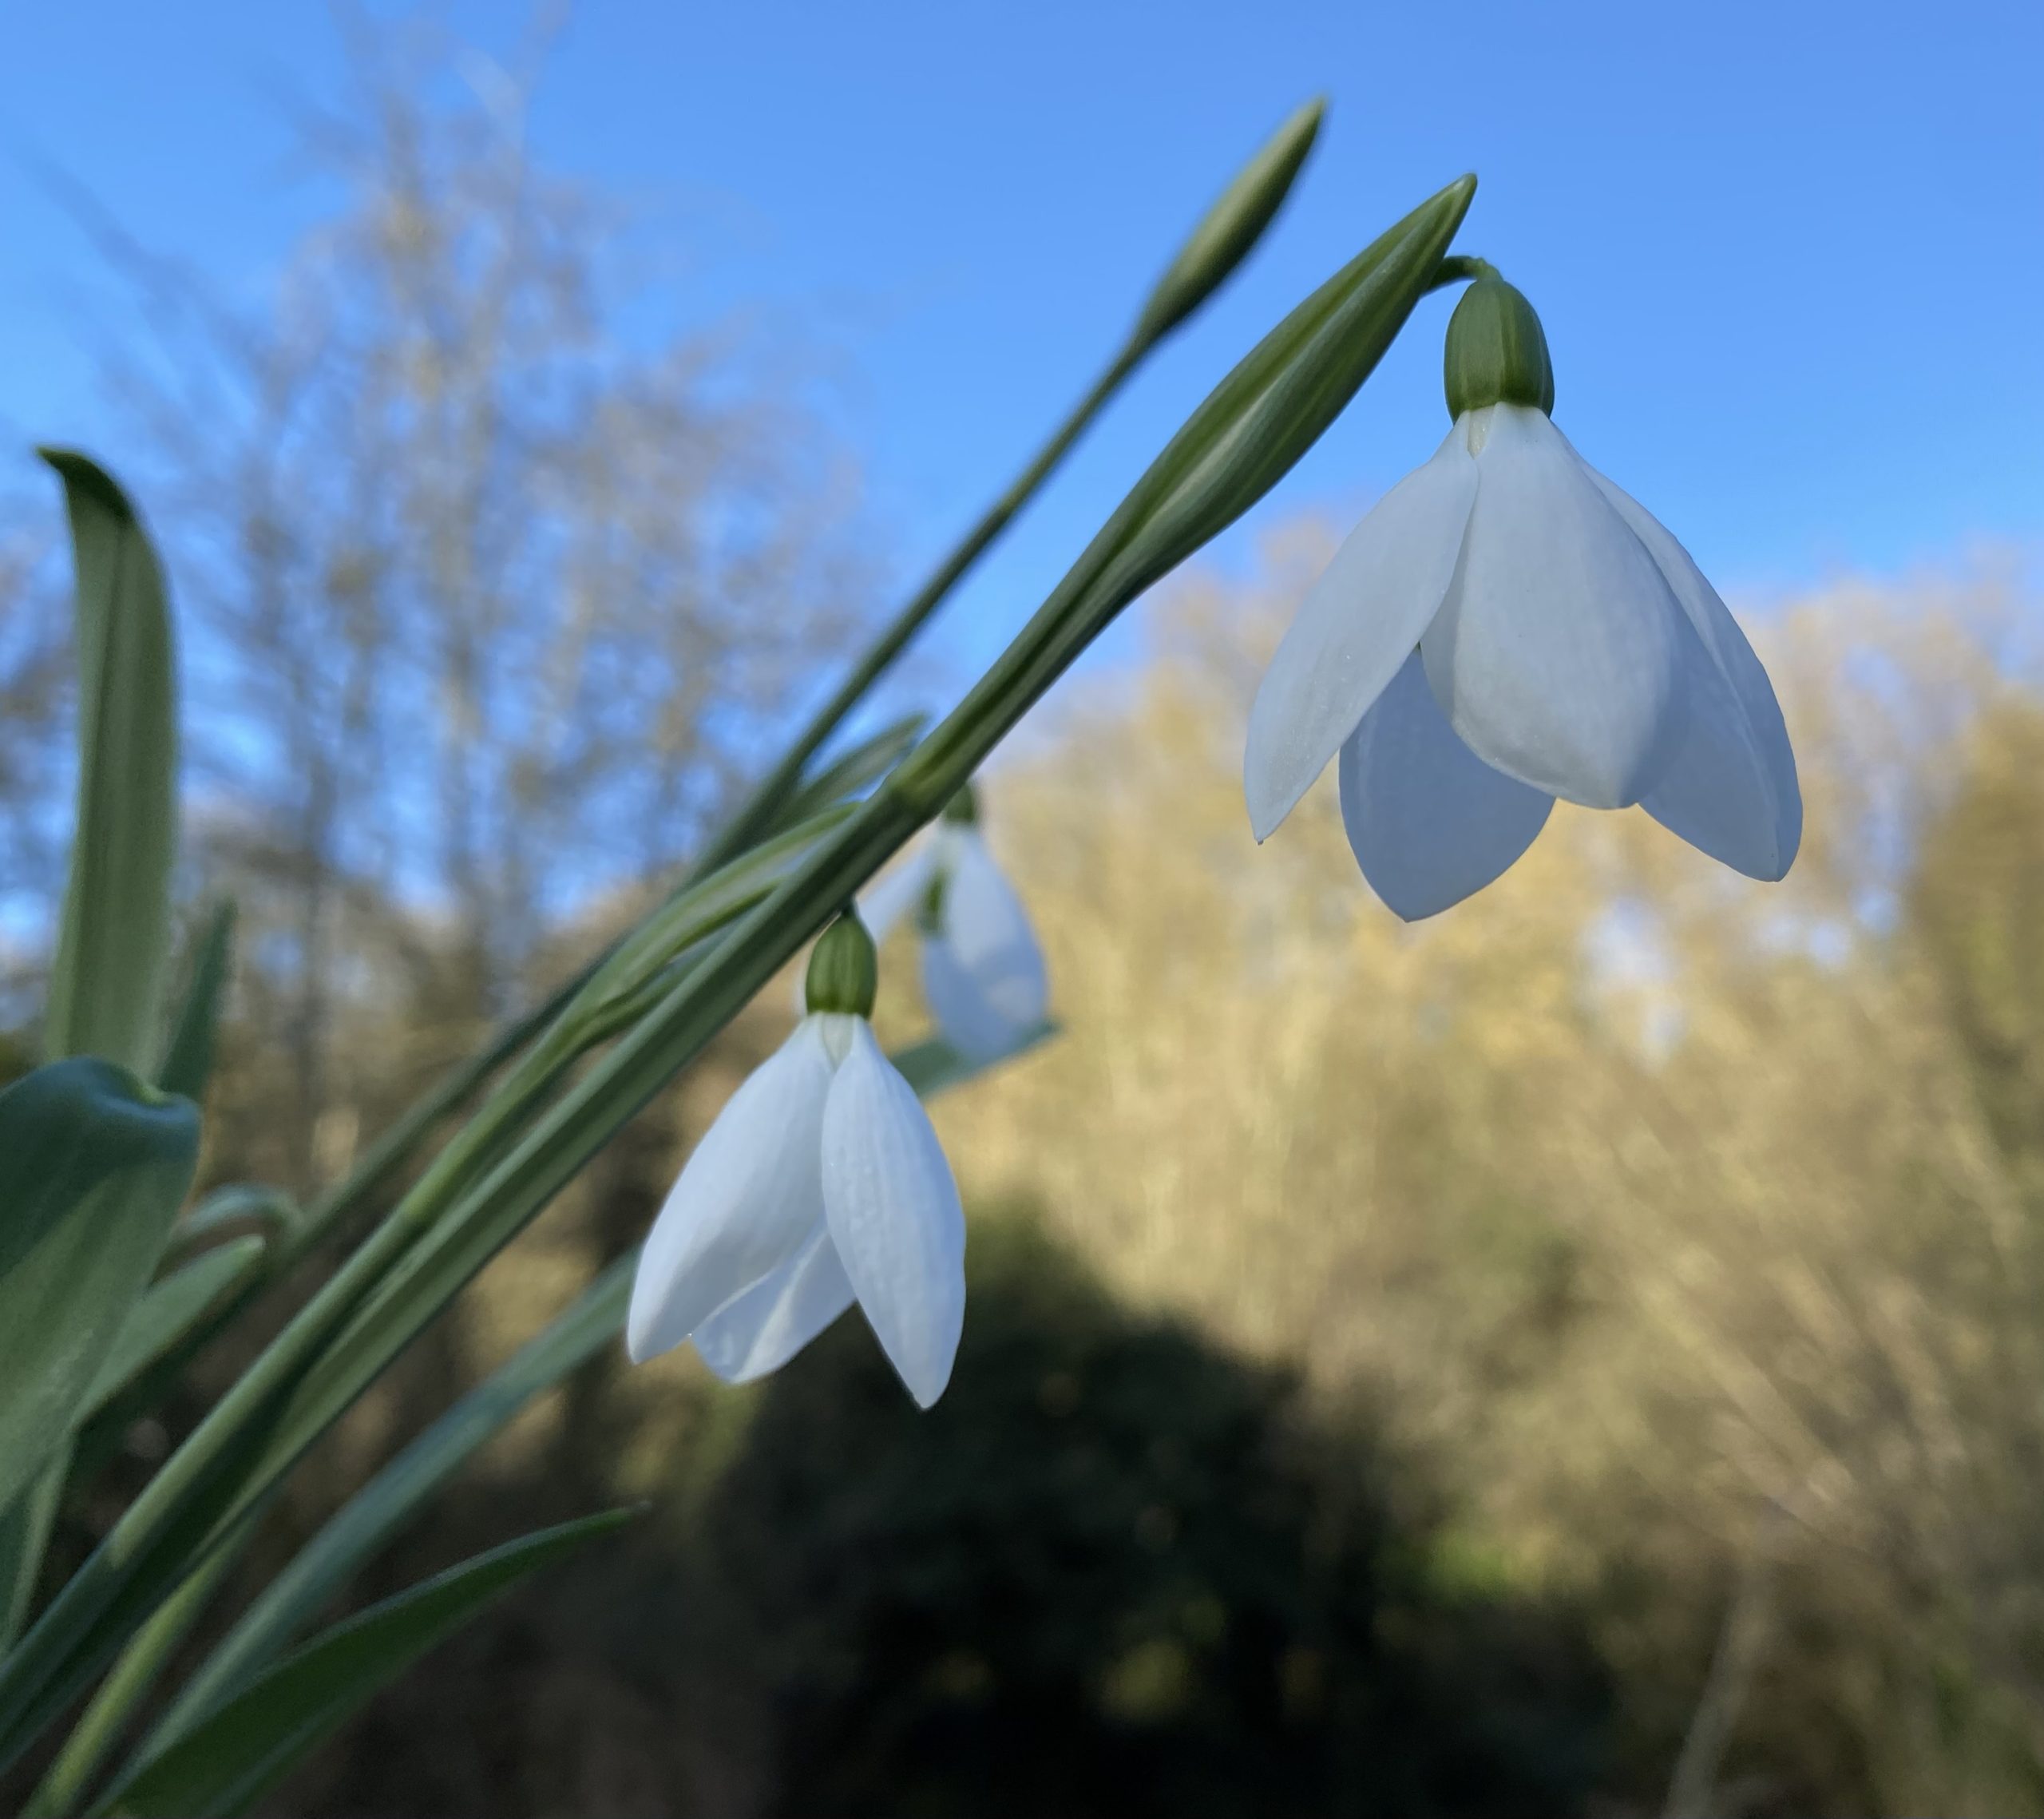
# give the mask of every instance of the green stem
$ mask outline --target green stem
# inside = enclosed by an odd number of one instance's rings
[[[838,728],[967,571],[1020,509],[1154,345],[1153,339],[1138,336],[1126,345],[1023,472],[991,506],[871,646],[774,767],[755,787],[746,801],[711,841],[698,863],[699,870],[712,870],[749,844],[770,820],[776,804],[795,783],[806,764]]]
[[[438,1124],[468,1100],[496,1070],[552,1023],[581,989],[607,956],[600,956],[561,985],[546,1000],[500,1030],[483,1050],[458,1067],[380,1136],[344,1179],[315,1199],[278,1258],[277,1274],[297,1263],[356,1207],[383,1187]]]
[[[814,839],[767,889],[764,854],[723,891],[706,883],[699,919],[667,925],[673,952],[726,925],[708,953],[640,1022],[528,1122],[520,1115],[505,1151],[476,1145],[484,1178],[454,1200],[459,1177],[433,1169],[208,1413],[0,1666],[0,1764],[15,1758],[192,1569],[251,1521],[294,1464],[408,1344],[632,1116],[704,1048],[782,964],[953,795],[1051,684],[1131,599],[1265,495],[1342,409],[1388,347],[1438,267],[1475,187],[1467,177],[1449,185],[1377,239],[1263,339],[1191,415],[980,684],[869,799]],[[515,1076],[474,1120],[493,1140],[507,1131],[492,1110],[517,1098]]]
[[[1496,268],[1486,260],[1472,256],[1449,256],[1441,260],[1433,277],[1426,287],[1428,293],[1455,283],[1497,275]]]
[[[695,859],[685,884],[710,875],[760,838],[810,760],[833,735],[958,582],[1032,495],[1152,347],[1157,337],[1139,335],[1130,339],[1014,482],[991,505],[872,644],[786,752]],[[451,1074],[382,1135],[345,1179],[314,1202],[271,1274],[279,1275],[298,1262],[354,1209],[386,1183],[436,1124],[469,1097],[488,1077],[557,1017],[610,957],[608,949],[561,985],[545,1001],[499,1032],[485,1048]]]
[[[137,1704],[146,1698],[168,1661],[240,1557],[239,1549],[224,1546],[184,1579],[133,1638],[77,1722],[22,1812],[22,1819],[51,1819],[74,1810],[112,1748],[118,1742]]]

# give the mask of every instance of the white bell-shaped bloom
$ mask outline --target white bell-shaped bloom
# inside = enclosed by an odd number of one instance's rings
[[[1408,921],[1436,913],[1500,876],[1533,842],[1555,797],[1598,808],[1642,805],[1660,822],[1712,857],[1756,879],[1780,879],[1800,843],[1802,806],[1788,736],[1766,673],[1724,604],[1677,541],[1641,506],[1584,462],[1542,409],[1501,402],[1464,412],[1432,459],[1398,484],[1365,517],[1305,598],[1262,683],[1250,719],[1244,779],[1253,830],[1260,842],[1282,821],[1337,752],[1344,825],[1362,871],[1384,902]]]
[[[871,889],[860,904],[861,916],[878,941],[905,915],[914,916],[921,937],[921,972],[925,1001],[939,1032],[951,1047],[970,1060],[984,1064],[1011,1052],[1043,1028],[1048,1013],[1048,980],[1044,956],[1020,899],[972,822],[947,819],[940,822],[910,857]]]
[[[884,1055],[864,1015],[824,1012],[806,1015],[780,1049],[740,1086],[690,1157],[648,1238],[636,1277],[627,1325],[628,1352],[640,1362],[691,1339],[710,1369],[727,1381],[745,1381],[776,1369],[858,1301],[890,1361],[920,1405],[931,1406],[947,1385],[963,1326],[965,1224],[957,1189],[931,1124],[915,1093]]]

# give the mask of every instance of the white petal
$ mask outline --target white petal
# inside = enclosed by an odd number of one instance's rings
[[[790,1260],[822,1217],[821,1144],[826,1103],[834,1071],[822,1019],[809,1018],[738,1088],[691,1155],[648,1235],[636,1276],[627,1326],[628,1353],[641,1362],[682,1342],[710,1314]]]
[[[746,1382],[778,1369],[852,1306],[855,1296],[826,1230],[820,1223],[794,1259],[718,1310],[695,1330],[692,1342],[710,1369],[728,1383]]]
[[[933,1405],[947,1384],[961,1331],[965,1290],[963,1268],[965,1224],[956,1184],[928,1116],[910,1087],[885,1058],[862,1020],[830,1088],[822,1124],[823,1195],[830,1234],[866,1318],[896,1369],[921,1406]]]
[[[1388,906],[1408,922],[1437,913],[1495,881],[1529,847],[1547,820],[1553,799],[1487,766],[1456,737],[1434,699],[1416,652],[1404,664],[1341,751],[1338,772],[1342,814],[1349,842],[1366,878]]]
[[[1686,841],[1749,876],[1772,882],[1785,875],[1799,848],[1803,810],[1793,754],[1777,698],[1764,668],[1730,612],[1679,541],[1640,505],[1603,476],[1590,469],[1590,478],[1654,558],[1697,636],[1690,668],[1690,727],[1662,781],[1642,799],[1648,811]]]
[[[1682,733],[1682,613],[1653,557],[1591,481],[1587,468],[1540,410],[1501,404],[1471,415],[1483,440],[1475,462],[1480,478],[1458,573],[1420,646],[1435,697],[1461,739],[1493,767],[1544,792],[1598,808],[1630,806],[1658,781]]]
[[[1361,521],[1303,600],[1259,688],[1250,717],[1244,768],[1245,791],[1254,835],[1261,842],[1289,814],[1395,674],[1439,608],[1453,577],[1479,482],[1460,422],[1431,460],[1398,483]]]
[[[922,980],[929,1009],[947,1043],[971,1060],[988,1062],[1009,1052],[1044,1024],[1048,993],[1044,961],[1024,909],[976,830],[960,827],[949,846],[939,935],[925,938],[922,948]]]

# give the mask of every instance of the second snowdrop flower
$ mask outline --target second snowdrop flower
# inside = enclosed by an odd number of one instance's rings
[[[1449,325],[1445,372],[1453,429],[1432,460],[1405,478],[1366,516],[1303,602],[1261,686],[1251,713],[1244,778],[1254,834],[1260,841],[1282,821],[1338,750],[1342,816],[1356,858],[1381,898],[1408,921],[1443,910],[1502,874],[1537,836],[1556,797],[1607,810],[1637,803],[1691,845],[1749,877],[1773,881],[1787,873],[1800,841],[1802,808],[1790,741],[1766,673],[1725,604],[1677,541],[1644,509],[1583,461],[1550,419],[1555,385],[1538,316],[1518,291],[1490,272],[1470,286]]]
[[[965,1300],[963,1215],[956,1183],[918,1098],[878,1046],[869,1022],[877,977],[873,941],[855,914],[847,912],[818,941],[807,969],[806,1014],[783,1045],[738,1089],[694,1151],[660,1213],[640,1257],[627,1323],[628,1351],[636,1363],[691,1341],[711,1369],[730,1382],[751,1380],[780,1367],[857,1301],[890,1361],[918,1404],[929,1408],[946,1387],[961,1335]]]
[[[929,1013],[945,1041],[968,1060],[984,1064],[1011,1052],[1041,1030],[1048,1010],[1047,973],[1042,952],[1019,896],[996,862],[980,832],[975,793],[968,784],[946,808],[936,829],[915,854],[871,891],[861,907],[877,941],[905,914],[913,913],[921,937],[921,983]]]

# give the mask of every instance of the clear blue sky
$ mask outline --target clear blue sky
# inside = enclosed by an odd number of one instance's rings
[[[1260,332],[1393,216],[1464,168],[1483,179],[1460,247],[1497,261],[1542,310],[1557,364],[1559,421],[1586,454],[1666,519],[1728,590],[1777,589],[1849,567],[1888,573],[1955,557],[1979,540],[2043,545],[2044,5],[1753,4],[1137,4],[1130,0],[688,5],[584,0],[559,50],[535,123],[542,153],[564,169],[669,204],[699,258],[671,302],[678,321],[764,302],[854,373],[850,426],[900,575],[910,578],[999,485],[1111,347],[1169,248],[1242,156],[1303,97],[1329,96],[1329,126],[1285,216],[1226,293],[1147,371],[958,606],[945,647],[961,658],[1005,636],[1190,406]],[[258,287],[319,201],[291,181],[282,90],[331,91],[341,57],[326,9],[294,0],[160,0],[69,7],[0,0],[0,425],[95,445],[105,421],[70,302],[95,256],[20,168],[20,151],[60,159],[145,238],[246,291]],[[1425,307],[1359,403],[1261,511],[1354,507],[1432,449],[1441,431],[1439,299]],[[507,44],[522,8],[451,5],[448,18],[485,46]]]

